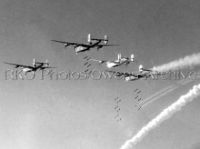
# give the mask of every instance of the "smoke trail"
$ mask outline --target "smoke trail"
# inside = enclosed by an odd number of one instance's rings
[[[147,101],[147,103],[150,101],[154,100],[156,98],[157,100],[157,97],[163,97],[161,96],[167,92],[167,91],[172,89],[176,87],[178,85],[172,85],[168,86],[160,90],[152,95],[147,97],[147,99],[146,97],[142,103],[141,101],[141,105],[145,105]],[[186,81],[184,80],[180,80],[182,81],[178,81],[178,84],[184,85],[182,84]]]
[[[161,98],[162,97],[168,94],[178,88],[178,86],[173,86],[175,87],[170,88],[161,94],[151,99],[145,101],[140,105],[143,107],[147,106],[147,105],[156,100]]]
[[[189,102],[190,102],[195,98],[200,95],[200,84],[194,86],[193,87],[187,94],[183,95],[175,102],[165,109],[158,115],[153,119],[145,126],[134,136],[129,140],[126,141],[121,147],[121,149],[129,149],[133,147],[133,145],[137,144],[142,138],[148,134],[148,132],[156,127],[164,121],[171,117],[174,113],[178,112],[184,106]]]
[[[168,90],[174,87],[174,85],[169,85],[171,86],[168,86],[162,89],[150,96],[144,99],[144,101],[140,103],[142,104],[148,101],[153,99],[154,98],[155,98],[160,95],[167,91]]]
[[[159,99],[164,96],[170,93],[180,87],[180,85],[185,85],[193,81],[194,80],[182,80],[178,82],[178,86],[174,85],[172,85],[168,87],[163,90],[161,90],[163,91],[158,93],[160,94],[156,93],[155,92],[156,96],[154,95],[151,96],[145,99],[144,102],[143,101],[140,105],[143,107],[147,106],[147,105],[156,100]]]
[[[173,61],[166,64],[164,64],[160,66],[156,66],[152,68],[153,71],[162,72],[164,72],[176,70],[190,67],[200,65],[200,53],[196,53],[198,54],[193,54],[189,56],[185,56],[185,57],[178,60]]]

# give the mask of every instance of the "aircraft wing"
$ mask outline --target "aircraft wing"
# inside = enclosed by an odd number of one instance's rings
[[[32,68],[30,69],[34,68],[31,66],[19,64],[13,63],[3,62],[6,64],[12,65],[16,67],[16,68],[20,67],[25,68]]]
[[[114,44],[98,44],[101,46],[118,46],[120,45]]]
[[[44,67],[47,68],[57,68],[55,67]]]
[[[102,64],[103,63],[108,62],[105,60],[101,60],[93,59],[89,59],[90,61],[94,61]]]
[[[42,66],[44,67],[39,67],[39,69],[46,69],[57,68],[55,67],[49,67],[51,66],[46,67]]]
[[[67,44],[69,42],[55,40],[51,40],[51,41],[60,43],[65,44]]]
[[[55,40],[51,40],[51,41],[59,43],[66,44],[68,46],[72,45],[75,46],[89,47],[91,46],[87,44],[78,43],[72,42],[61,41]]]

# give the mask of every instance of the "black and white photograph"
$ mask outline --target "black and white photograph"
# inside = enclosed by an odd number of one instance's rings
[[[0,0],[0,7],[0,127],[0,149],[200,149],[200,42],[200,0],[194,0]]]

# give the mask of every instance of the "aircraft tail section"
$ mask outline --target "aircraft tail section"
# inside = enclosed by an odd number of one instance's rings
[[[48,68],[49,64],[48,59],[47,58],[45,62],[45,63]]]
[[[91,43],[91,34],[89,32],[87,39],[88,43]]]
[[[131,62],[133,62],[135,58],[134,54],[131,54],[130,59]]]
[[[88,43],[91,43],[93,39],[94,40],[99,41],[103,41],[105,45],[106,44],[108,43],[108,36],[106,35],[104,35],[104,38],[92,38],[90,33],[89,35],[88,33],[87,41],[88,39]]]
[[[143,65],[139,65],[139,71],[140,73],[143,72]]]
[[[36,60],[37,59],[33,58],[33,63],[32,64],[34,68],[36,65]]]
[[[118,61],[122,60],[121,59],[121,53],[119,53],[118,56]]]
[[[152,72],[152,70],[146,69],[143,68],[143,65],[139,65],[139,71],[140,73],[145,72]]]
[[[108,42],[108,36],[106,35],[104,35],[104,41],[103,39],[105,46]]]

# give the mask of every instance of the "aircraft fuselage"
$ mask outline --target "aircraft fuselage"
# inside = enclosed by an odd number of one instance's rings
[[[124,59],[119,60],[111,61],[106,62],[106,66],[109,68],[117,67],[124,64],[129,64],[129,61],[128,60],[124,58]]]
[[[104,46],[102,45],[98,45],[102,42],[101,41],[97,41],[99,42],[92,43],[89,45],[87,46],[89,47],[81,46],[82,45],[75,47],[75,52],[78,53],[79,53],[83,52],[88,51],[92,48],[98,47],[96,48],[101,48]]]

